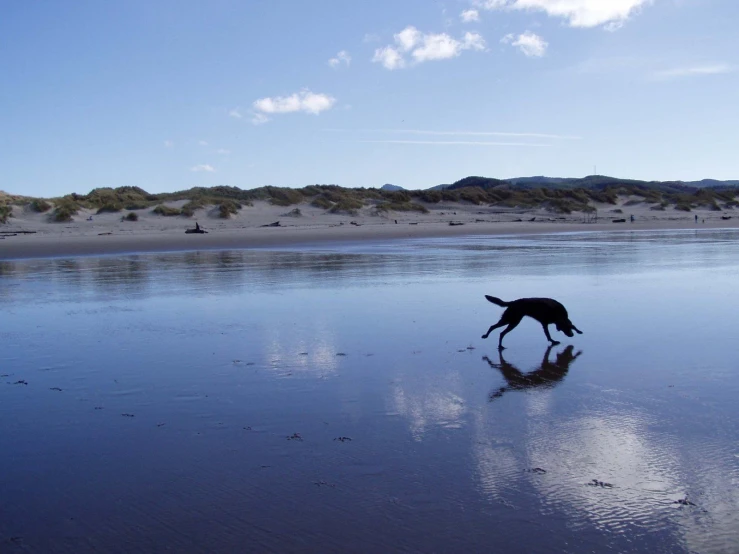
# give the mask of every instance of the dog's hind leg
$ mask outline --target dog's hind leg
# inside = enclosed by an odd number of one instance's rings
[[[551,344],[551,346],[558,345],[560,344],[560,342],[553,340],[550,335],[548,328],[548,324],[546,324],[542,323],[542,326],[547,339],[548,339]]]
[[[507,324],[508,323],[503,316],[497,323],[491,326],[488,330],[481,338],[483,339],[487,339],[491,332]]]
[[[502,341],[505,335],[512,331],[512,330],[516,328],[521,321],[522,317],[521,317],[509,322],[508,327],[502,331],[499,337],[499,341],[498,350],[501,351],[505,348],[502,345]]]

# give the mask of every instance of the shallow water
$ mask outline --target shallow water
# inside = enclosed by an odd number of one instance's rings
[[[0,552],[370,552],[739,552],[739,424],[736,319],[738,303],[739,231],[689,231],[424,240],[301,250],[181,253],[1,262],[0,272]],[[479,338],[503,311],[483,299],[485,293],[509,299],[525,296],[551,296],[561,300],[584,335],[570,339],[551,330],[562,344],[549,351],[539,324],[528,319],[507,337],[503,358],[496,352],[497,332],[486,341]]]

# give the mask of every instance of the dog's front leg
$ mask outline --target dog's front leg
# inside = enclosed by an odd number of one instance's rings
[[[543,324],[542,322],[542,326],[547,339],[549,340],[552,345],[552,346],[560,344],[560,342],[553,340],[551,336],[550,335],[548,328],[548,324]]]

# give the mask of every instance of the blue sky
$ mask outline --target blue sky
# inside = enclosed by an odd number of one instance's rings
[[[318,0],[227,0],[36,1],[4,0],[0,7],[0,189],[13,193],[51,196],[106,186],[137,185],[154,192],[220,184],[250,188],[263,185],[302,186],[321,182],[360,187],[392,183],[409,188],[425,188],[475,174],[500,178],[531,175],[582,176],[593,173],[645,179],[739,179],[739,34],[739,3],[732,0]]]

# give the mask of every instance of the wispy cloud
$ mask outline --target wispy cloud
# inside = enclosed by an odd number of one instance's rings
[[[259,99],[253,102],[252,106],[254,111],[252,121],[255,124],[262,124],[269,121],[269,115],[301,112],[314,115],[317,115],[324,111],[330,110],[336,104],[336,99],[328,94],[314,93],[309,90],[305,89],[298,93],[294,93],[288,96],[267,97]]]
[[[215,152],[220,155],[227,155],[231,154],[231,150],[222,148],[219,149]]]
[[[199,164],[190,168],[191,173],[192,172],[214,172],[216,171],[214,167],[208,164]]]
[[[169,148],[173,148],[174,144],[173,141],[169,140],[164,140],[163,143],[164,147]]]
[[[400,69],[406,66],[405,60],[399,51],[391,46],[387,46],[387,47],[376,49],[371,62],[377,63],[381,63],[384,68],[390,70]]]
[[[646,5],[651,4],[654,0],[471,0],[474,6],[488,10],[499,10],[503,9],[512,10],[542,11],[553,17],[566,18],[571,27],[594,27],[604,25],[608,30],[613,30],[621,25],[632,15],[636,13]]]
[[[408,26],[400,32],[394,35],[394,45],[389,45],[383,48],[376,49],[372,61],[380,64],[388,70],[393,70],[403,68],[407,66],[405,55],[409,55],[412,63],[416,64],[429,61],[449,59],[457,57],[465,50],[483,51],[487,47],[481,34],[467,31],[459,41],[446,33],[423,33],[413,26]]]
[[[259,112],[256,112],[252,114],[251,122],[255,125],[261,125],[266,123],[270,121],[270,118],[268,117],[264,114]]]
[[[543,133],[521,132],[487,131],[478,131],[456,130],[445,131],[410,129],[350,129],[328,128],[323,131],[336,132],[352,132],[402,134],[424,135],[431,136],[498,136],[503,137],[526,138],[552,139],[561,140],[581,140],[581,137],[572,135],[552,134]]]
[[[328,60],[329,66],[335,69],[339,67],[343,64],[348,67],[351,63],[351,57],[347,51],[343,50],[338,52],[336,56]]]
[[[243,118],[243,114],[241,112],[239,108],[235,108],[231,110],[230,110],[228,114],[229,116],[237,119],[241,119]]]
[[[198,143],[201,146],[208,146],[208,142],[204,140],[199,140]]]
[[[737,68],[725,63],[716,63],[714,64],[708,64],[677,67],[672,69],[659,71],[655,72],[654,77],[660,80],[667,80],[671,79],[691,77],[724,74],[734,72]]]
[[[460,17],[461,20],[466,23],[474,22],[478,22],[480,20],[479,15],[479,11],[475,9],[469,9],[461,12]]]
[[[549,44],[541,37],[530,31],[525,31],[524,33],[517,36],[513,34],[508,34],[501,39],[501,42],[505,44],[510,44],[515,47],[519,48],[520,51],[528,57],[543,57],[546,53]]]
[[[364,140],[357,142],[364,143],[389,144],[429,145],[444,146],[451,145],[474,146],[504,146],[527,147],[542,147],[551,146],[550,144],[538,143],[510,142],[475,141],[434,141],[412,140]]]

